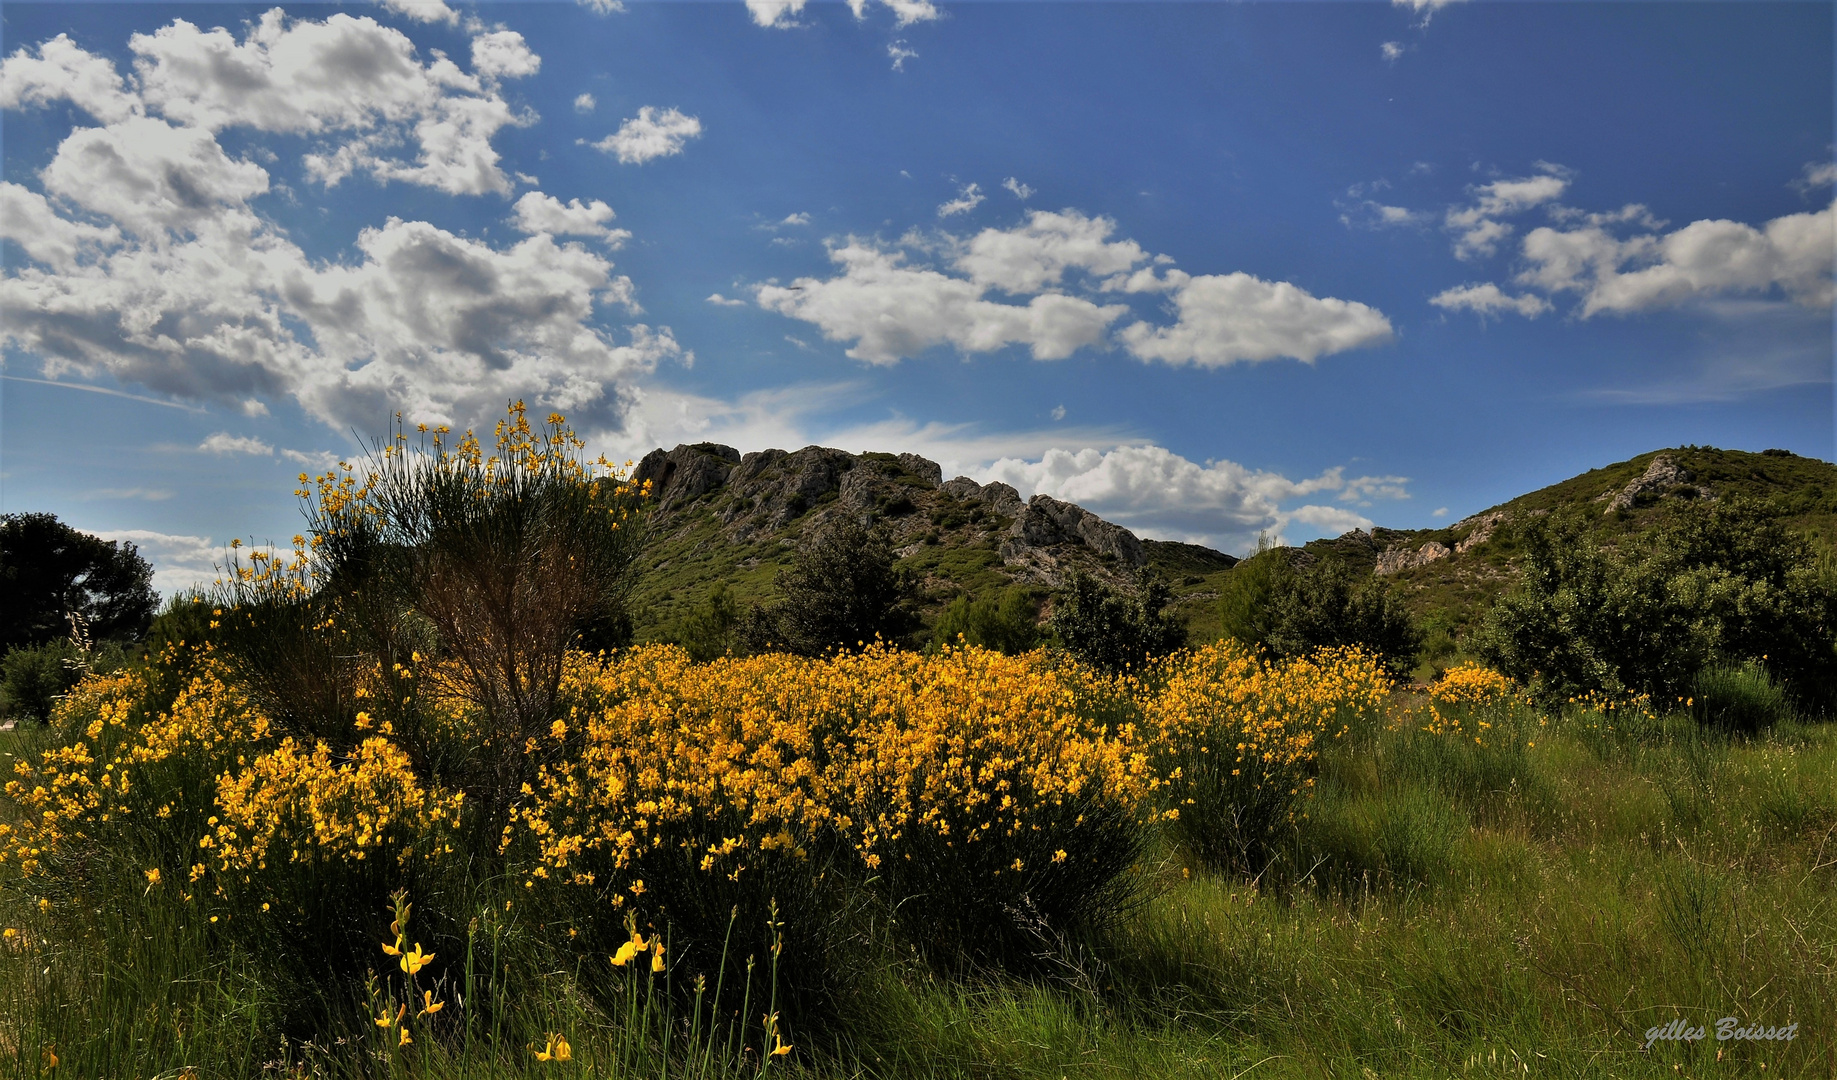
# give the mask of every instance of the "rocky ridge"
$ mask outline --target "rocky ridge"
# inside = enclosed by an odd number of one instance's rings
[[[940,542],[947,531],[993,552],[1012,582],[1055,587],[1076,567],[1113,581],[1127,578],[1150,561],[1145,543],[1127,529],[1071,503],[1040,494],[1023,501],[1014,487],[998,482],[983,484],[962,475],[944,482],[940,465],[916,454],[856,454],[814,445],[790,452],[776,449],[747,453],[711,442],[654,450],[640,461],[634,479],[649,482],[658,507],[657,527],[666,535],[691,527],[696,510],[713,515],[724,543],[743,545],[777,537],[788,530],[822,526],[843,514],[883,526],[900,557],[909,558]]]

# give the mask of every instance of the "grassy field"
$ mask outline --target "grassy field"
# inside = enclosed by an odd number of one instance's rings
[[[1202,869],[1174,827],[1158,829],[1130,875],[1132,902],[1103,930],[1045,940],[1028,974],[928,964],[887,925],[905,916],[862,907],[843,918],[863,957],[824,1021],[773,1035],[721,1023],[699,996],[639,972],[608,983],[605,962],[520,907],[521,881],[486,882],[443,902],[463,954],[432,987],[449,1012],[409,1046],[380,1038],[376,1014],[408,989],[379,952],[368,993],[361,974],[313,999],[257,961],[260,934],[226,934],[216,919],[259,919],[253,910],[211,906],[177,882],[122,881],[136,857],[122,859],[84,884],[8,879],[0,956],[0,1069],[13,1076],[149,1077],[362,1076],[731,1076],[776,1071],[815,1076],[945,1077],[1829,1076],[1837,1071],[1837,738],[1831,726],[1786,724],[1750,741],[1702,733],[1687,717],[1578,706],[1551,718],[1514,703],[1427,713],[1421,699],[1393,696],[1385,722],[1346,732],[1319,752],[1312,795],[1257,879]],[[1792,1041],[1717,1040],[1715,1023],[1797,1027]],[[50,731],[0,733],[7,764],[33,757],[55,741]],[[390,911],[339,912],[387,944]],[[1707,1031],[1700,1041],[1647,1039],[1675,1019]],[[764,1016],[775,1003],[746,1000],[741,1009]],[[761,1058],[776,1036],[794,1049]]]

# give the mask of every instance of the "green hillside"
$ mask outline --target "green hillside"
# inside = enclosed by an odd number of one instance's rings
[[[1449,555],[1388,573],[1416,613],[1457,635],[1473,624],[1516,575],[1517,540],[1515,526],[1544,515],[1583,522],[1606,543],[1640,533],[1666,522],[1681,505],[1696,499],[1746,498],[1765,503],[1785,515],[1790,525],[1823,546],[1837,546],[1837,465],[1780,451],[1751,452],[1690,446],[1650,452],[1567,479],[1482,511],[1439,530],[1377,531],[1369,558],[1375,571],[1381,552],[1418,553],[1435,542],[1449,549]],[[1655,462],[1668,462],[1679,471],[1675,476],[1653,476]],[[1307,551],[1346,543],[1343,539],[1307,545]]]
[[[1023,502],[1013,488],[958,478],[944,482],[937,465],[913,454],[853,454],[820,447],[742,455],[730,448],[702,443],[647,455],[638,475],[652,481],[660,503],[652,522],[654,540],[631,601],[639,639],[667,637],[672,626],[722,582],[741,605],[775,598],[774,579],[803,533],[843,514],[880,523],[918,582],[927,626],[952,599],[1022,586],[1043,604],[1068,570],[1079,569],[1122,583],[1146,566],[1173,586],[1175,607],[1198,640],[1220,632],[1215,600],[1237,559],[1199,545],[1143,540],[1074,506],[1042,497]],[[1749,498],[1771,505],[1822,546],[1837,547],[1837,465],[1780,451],[1751,452],[1689,446],[1654,451],[1540,488],[1436,530],[1361,530],[1293,549],[1291,556],[1302,563],[1331,553],[1356,570],[1388,578],[1445,648],[1473,625],[1516,575],[1517,527],[1548,515],[1581,521],[1608,542],[1655,527],[1691,499]]]

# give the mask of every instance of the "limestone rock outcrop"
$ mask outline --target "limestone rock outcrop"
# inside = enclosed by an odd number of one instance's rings
[[[1693,476],[1689,471],[1679,466],[1666,455],[1661,454],[1653,458],[1645,472],[1631,481],[1610,499],[1604,514],[1632,508],[1641,496],[1651,492],[1663,493],[1671,489],[1689,484]],[[1699,497],[1710,497],[1708,492],[1699,487],[1694,490]]]
[[[1146,561],[1146,553],[1139,539],[1130,531],[1107,521],[1078,506],[1041,494],[1033,496],[1015,520],[1001,549],[1004,563],[1017,558],[1026,548],[1049,547],[1069,542],[1085,546],[1100,556],[1109,556],[1132,567],[1142,566]]]
[[[854,454],[814,445],[792,452],[773,449],[744,454],[717,443],[697,443],[652,451],[639,464],[635,478],[650,482],[658,507],[658,523],[668,533],[693,528],[692,519],[678,512],[702,505],[716,517],[726,542],[747,543],[771,537],[797,522],[802,529],[841,515],[879,522],[902,557],[909,557],[940,541],[983,548],[999,555],[1005,573],[1013,580],[1055,586],[1076,566],[1105,578],[1123,579],[1148,562],[1146,547],[1134,533],[1074,504],[1043,495],[1023,501],[1014,487],[998,482],[983,484],[962,475],[944,482],[940,465],[916,454]]]
[[[1437,541],[1430,541],[1419,548],[1411,550],[1394,546],[1379,553],[1374,571],[1377,575],[1384,576],[1423,566],[1447,557],[1453,552],[1449,547]]]
[[[1456,523],[1454,529],[1472,525],[1472,531],[1454,545],[1455,554],[1463,554],[1469,550],[1486,542],[1509,517],[1508,513],[1501,510],[1466,519]]]

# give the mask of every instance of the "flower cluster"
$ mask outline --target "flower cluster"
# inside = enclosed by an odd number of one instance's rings
[[[518,814],[517,827],[535,842],[540,870],[591,880],[577,864],[586,852],[602,868],[626,872],[644,852],[693,844],[702,871],[735,874],[749,855],[764,851],[802,856],[821,839],[842,839],[871,870],[915,831],[929,833],[951,846],[1039,832],[1049,816],[1077,817],[1091,803],[1113,804],[1134,813],[1159,785],[1132,725],[1110,732],[1079,708],[1079,683],[1095,677],[1081,668],[1057,666],[1043,654],[1011,657],[973,647],[930,657],[880,647],[819,661],[776,654],[697,665],[674,646],[638,648],[610,661],[575,656],[563,685],[570,712],[551,729],[554,753]]]
[[[1171,795],[1169,814],[1186,844],[1200,860],[1216,866],[1256,873],[1279,832],[1294,820],[1303,797],[1314,785],[1313,773],[1321,741],[1373,725],[1383,707],[1391,683],[1377,657],[1355,649],[1322,650],[1310,656],[1270,663],[1235,641],[1228,640],[1170,657],[1160,672],[1160,688],[1144,701],[1145,715]]]
[[[453,847],[445,833],[459,824],[464,793],[428,791],[414,772],[404,751],[385,737],[365,738],[352,754],[338,761],[323,740],[308,750],[289,737],[236,772],[219,776],[212,832],[200,839],[200,848],[214,848],[221,869],[267,869],[269,857],[283,847],[289,862],[334,859],[363,860],[371,852],[389,845],[405,860],[415,854],[415,841],[426,839],[426,858],[452,853]]]
[[[1488,706],[1503,703],[1514,697],[1515,687],[1511,680],[1497,672],[1476,664],[1468,663],[1447,670],[1439,680],[1429,688],[1429,696],[1433,702],[1443,705],[1466,704]]]
[[[1465,664],[1448,670],[1429,690],[1427,704],[1419,721],[1421,729],[1431,734],[1454,737],[1484,746],[1494,733],[1500,710],[1520,702],[1515,685],[1504,675],[1475,664]]]
[[[518,831],[534,842],[537,878],[555,872],[587,885],[608,873],[627,873],[644,853],[673,847],[691,853],[702,870],[736,874],[748,855],[762,851],[801,853],[836,812],[821,762],[832,680],[823,680],[821,664],[776,655],[697,666],[679,648],[655,646],[632,650],[611,661],[574,654],[563,676],[567,714],[552,725],[548,748],[531,743],[525,752],[548,756],[502,842],[509,847]]]
[[[57,708],[53,720],[72,734],[71,742],[42,752],[37,763],[19,760],[4,791],[26,813],[18,826],[0,826],[0,862],[14,862],[27,877],[40,871],[44,856],[63,851],[76,852],[101,842],[104,834],[140,819],[191,821],[201,819],[206,808],[197,790],[181,779],[221,767],[271,735],[270,721],[232,681],[224,665],[208,659],[168,709],[149,717],[142,714],[148,691],[145,672],[88,677]]]

